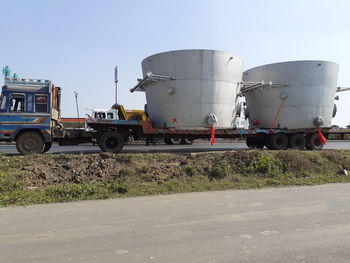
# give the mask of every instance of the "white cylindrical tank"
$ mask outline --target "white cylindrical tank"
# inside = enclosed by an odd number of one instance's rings
[[[337,87],[338,70],[339,68],[338,64],[331,62],[314,60],[316,61],[296,61],[277,63],[265,65],[253,68],[244,72],[243,77],[244,82],[262,82],[273,84],[257,89],[253,89],[245,94],[246,101],[249,113],[250,127],[255,128],[284,128],[293,129],[319,127],[331,127],[331,122],[335,95]]]
[[[217,127],[234,127],[235,121],[235,106],[236,100],[240,87],[238,84],[242,80],[243,68],[243,63],[241,59],[235,55],[226,52],[211,50],[178,50],[156,54],[146,58],[142,62],[142,68],[144,78],[150,71],[152,74],[173,77],[172,80],[155,81],[147,84],[145,88],[147,104],[147,112],[151,120],[154,127],[162,128],[167,127],[186,128],[209,127],[211,122],[216,118],[218,122]]]

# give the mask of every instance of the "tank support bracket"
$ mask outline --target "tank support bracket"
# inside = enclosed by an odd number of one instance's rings
[[[174,80],[178,78],[174,76],[169,76],[154,74],[152,72],[148,72],[144,78],[142,79],[138,79],[138,84],[129,91],[132,93],[135,91],[144,91],[145,86],[152,82],[168,80]]]

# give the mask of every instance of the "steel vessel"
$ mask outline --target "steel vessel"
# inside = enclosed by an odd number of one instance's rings
[[[319,127],[330,127],[331,125],[335,94],[337,90],[337,82],[339,65],[333,62],[314,60],[307,61],[294,61],[270,64],[261,66],[245,71],[243,75],[243,80],[250,88],[243,89],[245,96],[249,114],[250,127],[257,128],[282,128],[293,129]]]
[[[235,123],[235,119],[236,101],[240,88],[239,84],[242,80],[243,68],[243,60],[237,56],[227,52],[212,50],[177,50],[156,54],[146,58],[142,62],[142,67],[144,79],[139,82],[138,90],[143,90],[146,94],[147,106],[146,110],[149,117],[152,121],[152,125],[159,128],[170,127],[192,128],[201,127],[209,127],[213,125],[217,127],[234,127]]]

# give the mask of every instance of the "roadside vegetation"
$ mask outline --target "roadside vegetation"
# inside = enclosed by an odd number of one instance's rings
[[[54,155],[10,156],[0,155],[0,206],[26,205],[32,204],[125,197],[203,191],[235,189],[244,189],[270,187],[276,187],[333,183],[350,182],[350,178],[345,171],[350,171],[350,150],[325,150],[316,152],[302,151],[260,151],[248,150],[246,151],[236,151],[201,153],[171,154],[162,153],[150,154],[110,154],[106,153],[83,155],[64,154]]]

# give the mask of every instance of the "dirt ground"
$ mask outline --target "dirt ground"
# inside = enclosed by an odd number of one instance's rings
[[[25,164],[20,168],[26,174],[25,179],[26,184],[30,186],[41,186],[64,183],[78,183],[84,181],[101,181],[118,178],[133,173],[142,174],[146,174],[149,179],[158,180],[168,177],[176,176],[180,167],[201,167],[205,168],[219,163],[224,158],[229,164],[234,165],[236,169],[248,167],[254,159],[255,154],[245,151],[231,151],[223,153],[203,153],[181,154],[123,154],[119,155],[110,153],[70,155],[66,154],[54,155],[41,155],[18,157],[16,158],[22,158]]]

